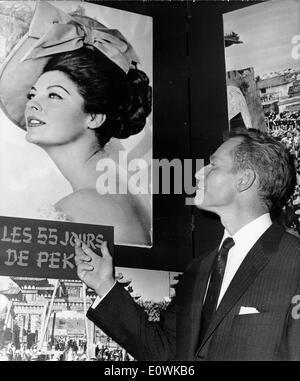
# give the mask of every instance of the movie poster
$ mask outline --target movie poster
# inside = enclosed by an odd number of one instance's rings
[[[0,1],[0,60],[2,67],[0,77],[1,96],[0,125],[0,216],[15,217],[114,226],[114,244],[152,247],[152,208],[151,185],[152,133],[152,18],[99,5],[80,1]],[[96,119],[87,122],[89,133],[83,137],[81,116],[71,112],[73,103],[59,104],[65,89],[53,88],[57,92],[49,95],[52,104],[42,104],[42,91],[53,81],[59,82],[60,78],[46,78],[38,83],[32,72],[37,71],[57,53],[74,52],[83,45],[97,49],[125,75],[131,68],[138,68],[149,81],[148,88],[144,90],[143,119],[132,119],[132,114],[122,111],[132,106],[128,100],[118,100],[116,89],[121,88],[122,75],[112,75],[115,90],[107,89],[109,106]],[[85,99],[91,96],[92,90],[79,90]],[[34,88],[25,94],[24,85],[27,80],[26,86]],[[57,16],[57,20],[50,20],[50,14]],[[24,109],[27,104],[27,111],[24,120]],[[115,130],[114,134],[110,133],[109,128]],[[76,102],[76,96],[69,100]],[[25,39],[28,34],[31,42]],[[133,121],[129,126],[128,120]]]

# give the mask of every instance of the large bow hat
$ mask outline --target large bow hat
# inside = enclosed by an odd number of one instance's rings
[[[127,73],[132,64],[139,62],[137,56],[132,47],[122,34],[117,29],[110,29],[99,22],[86,16],[71,16],[43,0],[37,3],[34,15],[28,32],[17,44],[5,60],[0,71],[0,105],[7,117],[20,127],[25,129],[25,120],[24,113],[27,100],[27,95],[34,84],[42,73],[47,62],[54,54],[76,50],[84,46],[92,46],[97,49]]]

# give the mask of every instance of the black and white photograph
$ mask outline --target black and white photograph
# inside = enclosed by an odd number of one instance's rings
[[[201,378],[207,364],[214,370],[226,362],[226,367],[251,362],[252,373],[254,364],[300,361],[300,0],[233,1],[193,0],[173,1],[62,0],[38,1],[0,1],[0,360],[8,367],[18,361],[59,361],[66,370],[94,366],[99,376],[123,376],[134,379],[139,376],[185,375]]]

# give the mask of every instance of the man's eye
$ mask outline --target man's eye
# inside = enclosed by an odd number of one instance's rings
[[[35,95],[34,93],[28,93],[27,96],[28,101],[29,100],[33,98]]]
[[[56,93],[50,93],[49,96],[49,98],[54,99],[62,99],[62,97]]]

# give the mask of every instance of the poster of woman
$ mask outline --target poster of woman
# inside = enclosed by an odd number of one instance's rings
[[[114,226],[115,244],[152,247],[151,159],[152,151],[152,18],[99,5],[78,1],[41,2],[31,1],[2,1],[0,5],[0,57],[1,61],[0,78],[0,126],[0,174],[1,178],[0,199],[0,216],[43,219]],[[134,171],[130,165],[133,160],[135,164]]]

